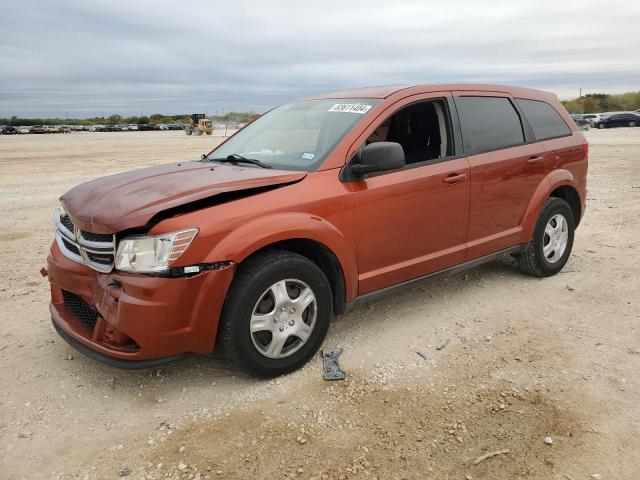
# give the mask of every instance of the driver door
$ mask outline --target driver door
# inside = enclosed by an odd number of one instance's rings
[[[452,125],[446,94],[439,93],[411,97],[390,108],[388,112],[389,116],[398,112],[408,105],[414,105],[420,100],[426,103],[432,98],[438,98],[443,107],[440,112],[440,117],[441,136],[451,143],[450,148],[444,148],[441,157],[410,164],[399,170],[374,174],[354,182],[355,219],[357,255],[359,278],[359,295],[368,293],[450,267],[465,261],[466,249],[465,241],[469,210],[470,188],[470,168],[466,156],[455,156],[453,142]],[[382,121],[368,128],[365,133],[365,139],[374,132]],[[397,138],[402,145],[403,134]]]

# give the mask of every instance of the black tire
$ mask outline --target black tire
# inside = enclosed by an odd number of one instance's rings
[[[272,251],[255,255],[239,265],[223,308],[220,329],[220,345],[230,360],[236,367],[252,376],[263,378],[278,376],[298,369],[311,359],[319,349],[327,333],[332,313],[332,294],[329,282],[321,269],[313,262],[301,255],[283,251]],[[314,328],[306,342],[295,352],[285,358],[270,358],[262,354],[254,344],[249,326],[254,307],[266,290],[277,282],[286,279],[296,279],[305,283],[315,295],[317,308]]]
[[[601,123],[601,124],[598,125],[598,129],[604,129],[605,127],[605,125]]]
[[[565,265],[570,255],[574,239],[575,227],[575,221],[572,209],[566,201],[562,199],[554,197],[550,197],[546,201],[538,217],[532,238],[525,251],[521,254],[514,256],[517,267],[523,272],[536,277],[547,277],[557,274]],[[545,228],[552,217],[557,214],[561,214],[565,219],[567,223],[568,239],[566,247],[563,253],[559,259],[553,263],[548,261],[543,252],[543,247],[545,239]]]

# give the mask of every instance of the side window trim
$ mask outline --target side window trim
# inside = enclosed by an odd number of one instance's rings
[[[456,115],[459,125],[461,137],[461,146],[463,154],[469,156],[482,154],[516,147],[533,143],[537,141],[529,124],[514,98],[509,94],[502,92],[494,92],[499,95],[483,94],[484,93],[495,93],[493,92],[479,92],[465,95],[464,92],[453,91],[451,98],[452,102],[456,107]],[[456,98],[471,97],[500,98],[507,99],[514,109],[519,118],[524,141],[519,143],[503,146],[499,148],[489,149],[478,151],[467,151],[465,147],[464,138],[462,132],[461,123],[456,102]]]

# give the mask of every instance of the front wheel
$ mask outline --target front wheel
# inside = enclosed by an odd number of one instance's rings
[[[605,127],[605,125],[601,123],[602,124],[598,124],[598,129],[604,129]]]
[[[566,201],[560,198],[550,197],[546,201],[539,215],[531,240],[523,253],[515,256],[516,264],[520,270],[530,275],[538,277],[546,277],[557,274],[565,265],[570,255],[574,239],[575,221],[572,209]]]
[[[238,368],[253,376],[264,378],[280,375],[300,368],[317,352],[328,331],[332,309],[332,294],[328,280],[320,268],[306,257],[290,252],[275,251],[258,254],[244,262],[239,266],[223,309],[220,331],[220,343],[230,359]]]

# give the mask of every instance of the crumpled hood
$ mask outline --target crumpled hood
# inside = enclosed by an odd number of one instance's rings
[[[74,223],[79,228],[96,233],[114,233],[127,229],[146,225],[153,216],[162,211],[223,193],[292,183],[303,179],[308,173],[211,163],[210,162],[194,162],[164,165],[122,173],[101,178],[78,185],[60,197],[61,202]]]

